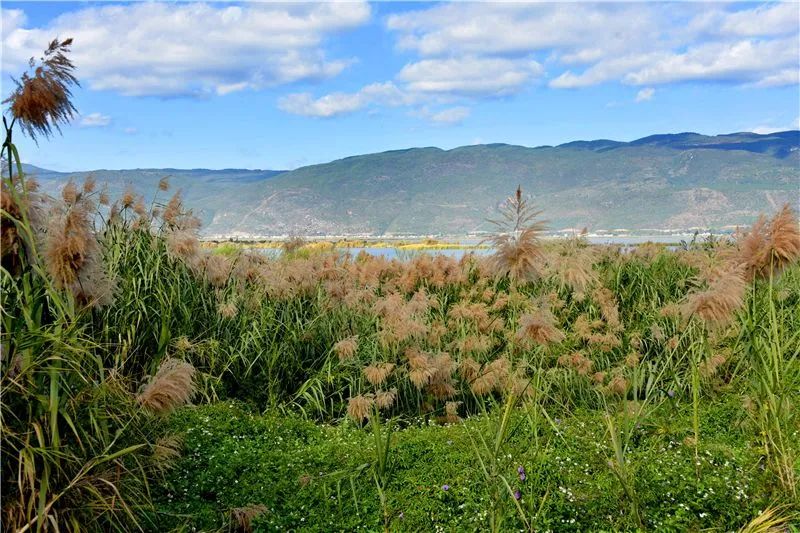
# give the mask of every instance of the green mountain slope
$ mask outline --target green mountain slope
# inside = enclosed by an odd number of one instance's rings
[[[561,146],[532,148],[500,144],[467,146],[445,151],[437,148],[418,148],[357,156],[282,173],[263,171],[122,171],[109,178],[136,182],[138,188],[152,191],[158,175],[184,173],[175,183],[186,191],[187,202],[201,212],[206,223],[205,232],[210,235],[353,234],[464,234],[488,230],[486,220],[519,183],[532,196],[554,229],[586,226],[592,229],[684,229],[694,227],[714,228],[751,222],[760,211],[770,211],[786,201],[797,205],[800,198],[800,131],[762,135],[742,133],[710,137],[692,133],[653,136],[627,143],[606,140],[573,142]],[[103,171],[95,172],[98,181],[110,177]]]

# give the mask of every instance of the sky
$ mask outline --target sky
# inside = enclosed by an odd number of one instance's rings
[[[13,81],[54,37],[75,39],[71,54],[81,86],[73,92],[79,115],[58,135],[35,143],[15,135],[23,161],[60,171],[132,168],[233,168],[290,169],[358,154],[422,146],[454,147],[484,142],[536,146],[602,138],[627,141],[653,134],[691,131],[710,134],[750,131],[761,133],[800,128],[800,3],[693,3],[513,3],[331,2],[327,3],[183,2],[18,2],[2,0],[2,96],[13,91]]]

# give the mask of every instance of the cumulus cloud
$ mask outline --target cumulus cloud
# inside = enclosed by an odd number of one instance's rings
[[[542,66],[535,61],[527,59],[481,58],[470,56],[456,59],[432,59],[406,64],[397,75],[397,83],[390,81],[368,85],[353,93],[335,92],[316,98],[310,93],[293,93],[279,99],[278,105],[281,110],[292,114],[320,118],[326,118],[352,113],[372,105],[397,106],[411,106],[446,103],[458,99],[474,100],[475,98],[511,94],[534,82],[543,72]],[[440,124],[458,124],[469,115],[469,108],[459,105],[436,113],[428,112],[424,106],[413,114]]]
[[[639,90],[635,98],[635,102],[638,103],[651,100],[655,94],[655,88],[645,88],[640,90]]]
[[[110,116],[102,114],[98,112],[94,112],[87,115],[82,115],[79,124],[82,127],[105,127],[111,124],[112,120]]]
[[[460,57],[462,58],[428,59],[406,65],[398,74],[398,78],[407,83],[407,89],[413,92],[482,95],[501,95],[516,91],[529,84],[543,73],[543,67],[535,61],[527,59],[488,58],[473,56]]]
[[[402,91],[392,82],[369,84],[355,93],[332,93],[315,99],[310,93],[294,93],[281,98],[278,103],[279,108],[284,111],[293,114],[311,117],[326,118],[352,113],[372,104],[395,106],[411,103],[414,99]]]
[[[749,85],[749,86],[759,88],[796,85],[800,84],[800,68],[795,67],[782,70],[773,74],[768,75]]]
[[[728,81],[733,82],[758,82],[781,71],[784,66],[797,63],[797,59],[800,54],[800,41],[794,38],[766,41],[747,40],[729,43],[711,43],[693,47],[683,53],[667,54],[649,63],[643,68],[627,73],[623,81],[637,85],[648,84],[660,84],[679,81],[696,80]]]
[[[664,4],[642,3],[533,3],[510,3],[443,4],[390,16],[387,20],[387,28],[396,34],[398,48],[417,53],[424,61],[472,61],[507,60],[507,72],[517,73],[516,62],[521,56],[543,61],[550,73],[549,86],[556,89],[577,88],[610,82],[647,86],[700,80],[761,87],[797,84],[800,5],[796,3],[771,3],[753,7],[683,3]],[[437,86],[439,72],[428,68],[427,82]]]
[[[459,54],[517,54],[557,48],[566,51],[575,51],[594,47],[600,42],[605,49],[624,50],[633,35],[642,41],[659,35],[659,19],[669,18],[669,11],[659,7],[645,11],[634,5],[515,3],[460,3],[456,2],[390,16],[387,21],[387,27],[398,34],[398,45],[401,49],[412,50],[424,56]]]
[[[2,68],[5,73],[15,73],[55,35],[75,38],[72,57],[80,69],[80,76],[93,89],[115,91],[126,95],[187,96],[228,93],[301,81],[314,81],[336,76],[352,62],[352,58],[329,59],[324,48],[324,40],[331,35],[366,23],[370,17],[370,7],[365,3],[354,2],[271,4],[255,3],[238,6],[195,3],[159,3],[143,2],[126,5],[110,5],[86,8],[60,15],[44,27],[30,27],[22,11],[15,9],[3,9]]]
[[[463,106],[457,106],[440,111],[435,113],[430,116],[430,119],[434,122],[442,124],[459,124],[470,115],[470,109]]]

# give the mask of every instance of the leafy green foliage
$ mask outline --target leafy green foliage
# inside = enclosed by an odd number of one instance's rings
[[[254,521],[254,530],[299,529],[314,531],[380,529],[383,520],[380,503],[368,466],[375,459],[374,442],[369,430],[318,425],[274,412],[258,417],[240,405],[221,402],[208,407],[184,409],[172,419],[172,430],[185,434],[184,457],[175,465],[166,483],[156,489],[157,510],[150,527],[159,532],[186,523],[188,528],[211,530],[230,526],[230,509],[256,503],[264,504],[268,510]],[[643,513],[643,522],[648,529],[673,529],[734,528],[745,524],[782,495],[769,473],[754,467],[761,451],[749,443],[739,407],[731,403],[707,403],[702,414],[707,424],[699,461],[703,475],[700,481],[696,479],[694,449],[682,442],[691,427],[690,399],[681,398],[664,405],[636,430],[627,460]],[[528,423],[518,410],[507,422],[509,428],[499,473],[522,495],[518,503],[526,510],[534,528],[570,531],[635,529],[636,520],[629,514],[625,496],[607,463],[614,453],[597,438],[606,429],[601,413],[584,410],[572,413],[554,413],[557,424],[541,428],[541,449],[532,448]],[[392,456],[393,471],[385,490],[391,518],[390,529],[398,531],[488,529],[491,495],[483,483],[484,474],[474,455],[471,440],[477,433],[493,440],[495,423],[491,415],[444,427],[410,425],[393,433]],[[503,529],[524,527],[515,508],[513,496],[505,492],[502,504],[508,507]],[[526,480],[519,480],[518,466],[525,467]]]

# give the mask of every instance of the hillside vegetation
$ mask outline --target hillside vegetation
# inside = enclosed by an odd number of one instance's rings
[[[161,177],[170,175],[204,223],[204,234],[212,236],[441,234],[458,235],[489,230],[486,219],[518,184],[533,194],[535,203],[548,206],[547,217],[552,228],[626,229],[662,229],[713,228],[752,223],[760,212],[800,201],[800,131],[764,135],[742,133],[709,137],[696,134],[657,135],[626,143],[602,140],[534,148],[499,144],[467,146],[445,151],[437,148],[419,148],[351,157],[282,173],[266,171],[177,171],[170,169],[110,172],[96,170],[95,177],[112,183],[112,193],[121,193],[128,184],[135,185],[140,193],[149,193]],[[54,194],[71,177],[83,177],[87,173],[59,174],[39,170],[45,190]]]

